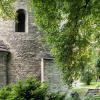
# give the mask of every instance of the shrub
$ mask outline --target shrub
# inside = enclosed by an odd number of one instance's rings
[[[71,96],[73,100],[81,100],[78,93],[77,92],[73,92],[72,91]]]
[[[6,86],[0,90],[0,100],[45,100],[46,95],[47,91],[47,85],[43,84],[42,85],[39,81],[35,80],[37,79],[32,77],[30,78],[26,79],[28,80],[23,81],[19,81],[18,83],[8,86]]]
[[[4,87],[0,89],[0,100],[65,100],[64,97],[65,99],[65,94],[57,92],[58,93],[48,93],[49,91],[47,93],[47,88],[48,88],[46,84],[44,83],[39,82],[36,78],[31,77],[27,79],[26,80],[17,82],[16,84],[12,84],[7,86],[4,86]]]
[[[96,66],[96,71],[97,79],[99,79],[100,81],[100,59],[98,59]]]
[[[65,96],[67,96],[63,93],[58,93],[60,92],[56,93],[52,93],[48,94],[47,98],[49,98],[46,100],[65,100]]]
[[[91,71],[88,71],[84,72],[84,73],[81,78],[82,81],[88,85],[90,85],[91,82],[93,78],[93,75]]]
[[[34,98],[34,100],[39,100],[37,99],[43,98],[44,99],[46,93],[47,87],[46,88],[44,84],[42,84],[34,78],[30,78],[24,81],[19,82],[13,86],[13,90],[11,91],[10,98],[8,99],[12,100],[10,99],[15,100],[31,100],[29,99]]]
[[[0,91],[0,100],[6,100],[10,94],[11,90],[11,86],[10,85],[8,86],[4,86]]]

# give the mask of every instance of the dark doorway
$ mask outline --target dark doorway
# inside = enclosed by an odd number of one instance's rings
[[[18,32],[25,32],[25,11],[23,9],[19,9],[17,12],[17,14],[15,26],[15,31]]]

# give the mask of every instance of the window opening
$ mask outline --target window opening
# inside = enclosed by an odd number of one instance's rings
[[[16,20],[15,27],[15,31],[18,32],[25,32],[25,11],[23,9],[19,9],[17,12]]]

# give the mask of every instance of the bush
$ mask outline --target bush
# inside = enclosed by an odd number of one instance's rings
[[[84,72],[84,73],[81,78],[81,80],[85,83],[87,84],[85,85],[90,85],[91,82],[93,78],[93,75],[91,71],[88,71]]]
[[[47,85],[44,83],[42,83],[36,80],[38,79],[31,77],[23,81],[20,81],[15,84],[11,84],[7,86],[2,87],[0,91],[0,100],[64,100],[65,96],[65,94],[62,94],[58,92],[59,93],[48,93],[47,90]]]
[[[48,94],[47,98],[49,98],[46,100],[65,100],[65,94],[61,93],[57,92],[59,93],[54,93]]]
[[[81,100],[79,94],[76,92],[72,92],[71,95],[72,99],[75,100]]]
[[[11,86],[10,85],[8,86],[3,87],[0,91],[0,100],[6,100],[10,94],[11,90]]]
[[[46,84],[42,84],[34,78],[30,77],[32,78],[28,78],[27,80],[18,82],[18,83],[8,86],[3,87],[0,91],[0,100],[45,100],[46,95],[47,91],[47,85]]]
[[[100,59],[98,59],[96,66],[96,71],[97,79],[99,79],[100,81]]]

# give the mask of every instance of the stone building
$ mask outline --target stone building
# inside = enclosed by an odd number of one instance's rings
[[[39,32],[34,22],[33,12],[32,11],[28,9],[28,3],[26,3],[30,0],[16,0],[16,1],[14,4],[14,8],[17,13],[17,20],[6,20],[1,18],[0,21],[0,87],[9,83],[14,82],[15,82],[31,75],[36,75],[43,83],[43,81],[47,81],[51,85],[54,90],[57,90],[56,87],[60,89],[61,88],[60,75],[58,69],[56,68],[52,58],[47,52],[44,45],[41,41],[42,33]]]

